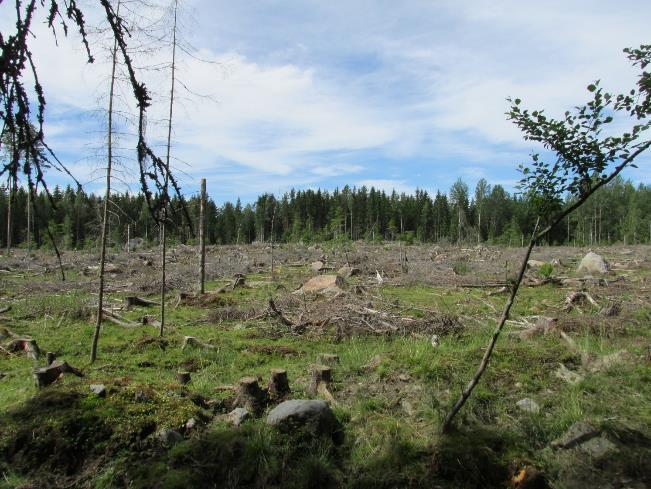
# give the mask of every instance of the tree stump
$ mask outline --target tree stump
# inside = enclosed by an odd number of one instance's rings
[[[286,370],[282,369],[271,369],[270,380],[269,379],[268,391],[271,396],[276,399],[281,399],[285,397],[290,391],[290,389]]]
[[[233,403],[233,407],[243,407],[253,413],[260,413],[264,408],[267,398],[267,392],[259,387],[257,379],[254,377],[243,377],[239,382],[238,391],[237,395]]]
[[[38,387],[42,388],[51,384],[63,376],[64,373],[71,373],[79,377],[83,377],[84,375],[80,370],[73,367],[64,361],[65,362],[55,362],[47,367],[35,369],[33,374]]]
[[[47,352],[46,355],[46,365],[49,366],[56,360],[56,354],[53,352]]]
[[[332,371],[331,367],[322,365],[315,365],[312,370],[310,383],[308,387],[308,393],[313,396],[318,394],[330,401],[335,401],[329,390],[329,388],[332,383]]]
[[[191,375],[189,372],[185,371],[180,371],[176,373],[176,378],[179,383],[184,385],[189,383],[191,380]]]

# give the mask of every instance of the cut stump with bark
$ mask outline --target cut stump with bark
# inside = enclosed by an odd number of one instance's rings
[[[190,372],[184,371],[180,371],[176,373],[176,378],[179,383],[183,385],[189,384],[191,380],[191,376]]]
[[[261,389],[256,378],[247,376],[240,379],[238,387],[238,391],[235,399],[233,403],[233,407],[243,407],[253,413],[259,413],[263,410],[267,400],[267,393],[265,390]]]
[[[332,402],[334,399],[329,389],[332,383],[332,370],[330,366],[320,365],[313,366],[311,373],[311,379],[308,388],[308,393],[313,396],[318,394]]]
[[[39,388],[45,387],[53,383],[63,376],[66,372],[82,378],[85,375],[80,370],[69,365],[66,361],[61,362],[55,362],[47,367],[35,369],[33,374],[37,385]]]
[[[270,378],[268,386],[268,391],[270,395],[277,400],[283,398],[290,393],[290,390],[287,373],[285,369],[271,369],[270,374]]]

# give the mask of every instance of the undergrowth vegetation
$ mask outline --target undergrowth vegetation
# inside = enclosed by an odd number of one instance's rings
[[[269,298],[287,295],[309,275],[305,268],[280,267],[274,282],[266,272],[247,274],[247,286],[223,293],[224,299],[204,305],[178,305],[171,296],[165,338],[159,338],[154,327],[123,328],[106,322],[96,364],[88,365],[87,355],[94,324],[88,310],[96,298],[82,288],[18,294],[13,291],[29,286],[29,277],[3,278],[0,301],[13,307],[1,325],[20,335],[30,335],[42,349],[84,371],[84,378],[65,375],[51,386],[37,390],[30,376],[34,361],[22,353],[0,352],[0,487],[127,487],[140,488],[223,487],[370,488],[417,487],[448,488],[506,487],[525,466],[542,471],[550,487],[594,487],[608,479],[647,481],[651,468],[649,395],[651,391],[649,305],[643,291],[650,272],[646,264],[622,284],[590,289],[599,300],[627,300],[619,316],[608,317],[589,304],[564,312],[563,305],[568,289],[552,283],[523,289],[515,305],[508,333],[500,339],[491,366],[458,418],[455,432],[441,436],[439,429],[446,412],[478,364],[505,297],[480,287],[405,285],[395,281],[370,291],[366,277],[349,278],[349,286],[365,284],[369,309],[387,307],[415,320],[436,313],[454,317],[463,326],[434,338],[424,333],[388,334],[356,334],[343,338],[327,328],[320,334],[290,332],[274,315],[228,320],[218,313],[225,307],[246,307],[263,312]],[[301,432],[282,433],[266,425],[264,416],[247,420],[238,429],[228,424],[224,402],[242,376],[254,376],[264,385],[272,368],[286,368],[294,399],[308,398],[309,371],[323,353],[337,354],[339,362],[333,366],[332,409],[344,428],[343,443]],[[553,450],[549,445],[577,421],[590,422],[617,443],[617,451],[597,463],[576,450]],[[578,372],[586,355],[598,358],[625,350],[626,360],[595,371],[582,371],[582,379],[573,385],[558,378],[559,365]],[[561,329],[575,341],[575,350],[557,333],[521,339],[522,321],[535,322],[537,316],[555,316]],[[177,430],[184,438],[177,443],[164,444],[156,434],[166,428]],[[135,307],[120,314],[136,322],[155,308]],[[198,338],[211,348],[182,348],[185,335]],[[536,400],[538,412],[526,412],[515,404],[525,398]],[[89,391],[89,384],[105,384],[105,399]],[[193,380],[187,385],[180,385],[176,372],[189,371]],[[109,293],[110,303],[121,305],[125,292]],[[226,281],[211,281],[209,291],[219,289]],[[472,273],[473,262],[463,261],[465,273]],[[197,426],[185,427],[191,417]]]

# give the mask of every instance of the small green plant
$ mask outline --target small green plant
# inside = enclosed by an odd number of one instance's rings
[[[551,278],[554,272],[554,268],[553,264],[549,263],[545,263],[538,269],[538,274],[541,278],[546,279],[547,279]]]
[[[470,268],[467,262],[459,260],[455,262],[453,266],[453,270],[456,275],[464,275],[470,273]]]

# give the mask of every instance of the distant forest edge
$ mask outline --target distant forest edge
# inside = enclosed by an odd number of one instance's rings
[[[540,203],[534,198],[509,193],[500,185],[491,186],[482,178],[472,194],[467,184],[458,179],[447,194],[430,195],[426,191],[416,190],[414,194],[390,193],[366,187],[337,189],[333,191],[315,190],[293,190],[279,197],[269,194],[260,195],[254,203],[243,205],[239,201],[218,206],[209,197],[207,203],[207,244],[240,244],[273,240],[277,242],[308,242],[357,240],[378,241],[402,240],[406,242],[481,243],[519,246],[531,231],[540,209],[550,210],[550,202]],[[550,243],[585,245],[620,243],[629,244],[651,242],[651,185],[640,184],[637,188],[629,181],[616,179],[600,191],[552,233]],[[71,189],[56,187],[53,192],[54,208],[43,192],[35,200],[30,229],[32,247],[50,246],[44,230],[47,225],[61,246],[68,249],[91,248],[97,244],[101,227],[102,197]],[[110,245],[123,246],[128,238],[142,238],[148,245],[158,242],[158,229],[148,210],[143,196],[124,193],[111,196]],[[172,212],[167,236],[172,242],[189,244],[196,243],[189,228],[196,230],[199,217],[199,197],[193,196],[187,201],[193,223],[190,227],[182,212]],[[24,188],[14,191],[12,202],[12,246],[27,246],[28,198]],[[7,246],[8,191],[6,186],[0,186],[0,234],[3,244]],[[178,210],[180,202],[172,199],[171,207]],[[560,208],[569,202],[556,202],[553,206]]]

